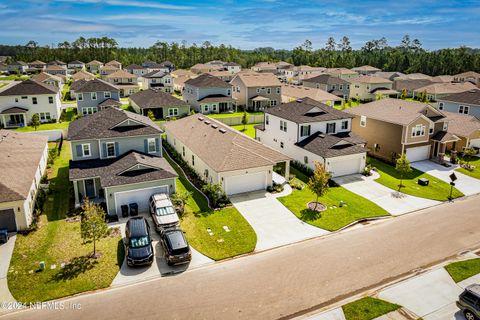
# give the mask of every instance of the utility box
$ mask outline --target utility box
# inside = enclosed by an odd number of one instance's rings
[[[429,180],[425,178],[422,178],[418,179],[418,184],[422,186],[428,186],[429,184]]]

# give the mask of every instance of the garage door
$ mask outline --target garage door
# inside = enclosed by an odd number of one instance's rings
[[[116,192],[115,195],[116,211],[117,215],[121,215],[121,205],[127,205],[134,202],[138,204],[138,208],[139,212],[147,212],[148,210],[150,196],[157,193],[168,193],[168,186],[164,185],[166,186],[152,187],[153,188],[139,189],[122,192]]]
[[[425,160],[429,159],[430,145],[425,146],[410,148],[406,149],[406,154],[409,161],[412,162],[418,161]]]
[[[16,224],[15,213],[13,209],[8,209],[4,210],[0,210],[0,228],[7,228],[9,232],[16,232],[17,230]]]
[[[363,155],[358,157],[343,159],[337,159],[333,158],[328,160],[330,163],[330,167],[329,169],[333,177],[346,176],[344,175],[356,174],[360,172],[361,161],[363,161]]]
[[[480,139],[474,139],[470,140],[470,147],[479,148],[480,148]]]
[[[266,172],[259,172],[255,173],[233,176],[227,177],[226,180],[226,190],[227,195],[229,195],[247,192],[253,191],[264,190],[266,189]]]

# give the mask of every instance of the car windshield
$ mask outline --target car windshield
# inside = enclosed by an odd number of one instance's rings
[[[159,216],[164,216],[174,214],[175,212],[173,208],[174,207],[168,206],[166,207],[160,207],[156,209],[156,215]]]
[[[135,248],[141,247],[145,246],[149,244],[149,240],[147,236],[142,236],[144,237],[135,237],[130,239],[130,247]]]

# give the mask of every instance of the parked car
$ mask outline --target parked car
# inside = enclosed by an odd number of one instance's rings
[[[168,195],[163,193],[152,195],[150,199],[150,212],[157,231],[160,232],[164,229],[178,226],[179,222],[179,218]]]
[[[0,243],[7,243],[9,239],[8,230],[4,228],[0,228]]]
[[[161,243],[164,250],[164,254],[168,265],[174,265],[188,263],[191,261],[191,251],[188,243],[181,229],[177,228],[170,229],[166,229],[161,232]]]
[[[150,233],[150,227],[147,221],[144,217],[136,217],[128,219],[126,226],[126,239],[125,243],[126,249],[126,258],[128,266],[133,266],[152,265],[154,258],[154,253]]]
[[[472,284],[465,288],[465,290],[460,295],[458,300],[456,304],[459,309],[461,309],[467,320],[476,320],[480,319],[480,284]]]

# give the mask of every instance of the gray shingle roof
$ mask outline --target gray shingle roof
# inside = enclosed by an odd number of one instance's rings
[[[309,82],[321,84],[331,84],[329,85],[338,84],[349,84],[349,82],[338,77],[333,76],[326,74],[322,75],[319,75],[308,79],[304,79],[303,82]]]
[[[53,86],[38,82],[31,80],[27,80],[19,83],[1,92],[0,91],[0,96],[8,96],[23,95],[46,94],[56,94],[59,90],[58,88]]]
[[[157,90],[149,89],[147,90],[140,91],[130,96],[130,99],[138,105],[142,109],[158,108],[175,106],[176,107],[189,106],[189,104],[182,100],[176,98],[170,94]]]
[[[469,104],[480,105],[480,89],[475,89],[477,90],[473,90],[452,94],[442,98],[438,99],[440,101],[449,101],[453,102]]]
[[[76,91],[81,93],[86,92],[95,92],[108,91],[112,91],[116,92],[120,90],[119,89],[113,85],[105,81],[99,79],[95,79],[93,80],[87,81],[86,83],[79,88],[76,89]]]
[[[196,78],[185,81],[185,84],[191,85],[197,87],[202,87],[227,88],[231,88],[231,85],[222,80],[217,77],[214,76],[207,73],[204,73],[197,77]]]
[[[354,133],[342,133],[334,135],[330,135],[317,132],[307,138],[296,144],[298,146],[306,150],[324,158],[324,159],[367,152],[369,150],[360,145],[366,142]]]

